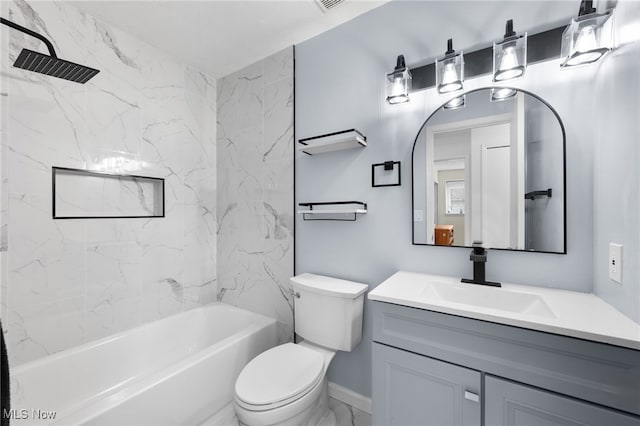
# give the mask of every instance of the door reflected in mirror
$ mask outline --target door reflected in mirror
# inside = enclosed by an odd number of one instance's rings
[[[544,101],[531,93],[507,88],[487,88],[466,92],[459,108],[451,108],[450,99],[427,119],[416,138],[413,151],[413,244],[471,247],[473,241],[482,241],[484,247],[502,249],[565,253],[565,136],[563,126],[557,113]]]

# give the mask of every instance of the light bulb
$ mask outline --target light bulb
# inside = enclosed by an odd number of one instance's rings
[[[523,75],[524,71],[524,67],[521,67],[519,64],[515,46],[506,46],[501,55],[500,65],[494,79],[496,81],[503,81],[517,78]]]
[[[405,62],[403,55],[398,55],[396,66],[393,72],[386,74],[386,101],[390,104],[396,104],[410,101],[409,100],[409,92],[411,85],[411,74],[407,68]]]
[[[507,46],[503,51],[500,65],[499,70],[506,70],[519,66],[516,53],[514,46]]]
[[[395,76],[392,81],[388,90],[389,95],[387,96],[387,100],[389,104],[395,104],[407,102],[409,101],[409,97],[407,91],[407,81],[401,76]]]
[[[513,20],[509,19],[506,24],[504,37],[501,42],[493,44],[493,82],[510,80],[522,77],[525,73],[527,58],[527,33],[517,35],[513,28]]]
[[[597,43],[593,26],[589,25],[582,28],[578,34],[575,46],[575,51],[582,53],[590,51],[597,48]]]
[[[463,89],[464,67],[463,52],[456,52],[453,48],[453,40],[450,38],[447,42],[447,50],[444,57],[441,59],[436,59],[435,64],[437,90],[439,94],[452,93]]]
[[[444,65],[442,84],[445,85],[450,84],[458,80],[456,71],[455,66],[453,63],[450,62]]]
[[[581,3],[580,15],[576,18],[572,19],[571,24],[564,30],[562,38],[561,54],[565,59],[560,66],[564,68],[578,66],[593,63],[599,60],[614,48],[613,31],[614,27],[612,9],[602,13],[595,13],[595,9],[589,1],[584,7]]]
[[[566,66],[573,66],[595,62],[606,52],[598,48],[595,31],[593,26],[589,25],[582,28],[578,34],[575,45],[575,53],[572,58],[567,61]]]
[[[391,92],[391,96],[397,96],[403,94],[404,94],[404,88],[403,79],[400,77],[396,77],[392,85]]]
[[[439,93],[447,93],[456,91],[462,89],[462,85],[459,80],[458,76],[454,62],[449,62],[444,65],[443,72],[442,82],[439,87]]]

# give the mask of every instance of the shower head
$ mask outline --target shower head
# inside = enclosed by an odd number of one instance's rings
[[[83,84],[99,73],[99,70],[54,57],[27,49],[23,49],[14,63],[14,67],[23,69]]]
[[[58,58],[51,42],[43,36],[28,29],[3,18],[0,18],[0,23],[27,34],[40,40],[46,45],[49,51],[49,55],[27,49],[23,49],[14,63],[15,67],[59,78],[79,83],[84,84],[100,72],[99,70]]]

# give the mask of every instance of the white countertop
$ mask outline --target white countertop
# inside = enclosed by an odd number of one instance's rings
[[[593,294],[539,287],[503,283],[501,288],[461,283],[459,278],[440,276],[400,271],[396,273],[367,294],[369,299],[481,320],[573,337],[640,350],[640,324],[636,323]]]

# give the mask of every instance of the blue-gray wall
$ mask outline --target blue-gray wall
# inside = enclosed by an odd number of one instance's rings
[[[296,154],[296,201],[362,200],[368,203],[369,213],[352,222],[305,222],[296,215],[296,273],[313,272],[367,283],[373,288],[399,269],[457,276],[471,275],[467,248],[415,246],[411,245],[411,150],[414,139],[423,121],[444,100],[432,89],[415,94],[408,104],[390,106],[384,100],[384,74],[392,69],[397,55],[404,54],[410,66],[443,54],[447,38],[454,37],[454,47],[465,50],[488,45],[503,34],[505,20],[514,18],[516,29],[534,31],[564,24],[576,13],[578,2],[409,2],[393,1],[334,29],[298,45],[296,49],[296,135],[297,139],[355,127],[368,136],[368,148],[311,156]],[[525,78],[513,84],[537,94],[554,106],[564,121],[567,134],[567,169],[568,255],[497,251],[490,252],[487,270],[488,279],[589,292],[593,291],[594,223],[594,144],[592,128],[594,94],[591,90],[595,69],[591,67],[560,71],[558,60],[530,66]],[[366,304],[363,342],[353,353],[339,353],[329,372],[330,380],[365,395],[370,395],[371,377],[371,328]],[[402,163],[402,187],[371,188],[370,164],[399,159]],[[490,76],[467,80],[467,89],[490,85]]]
[[[618,47],[608,58],[600,63],[595,91],[598,103],[598,109],[594,128],[595,136],[595,171],[594,175],[595,195],[594,288],[595,293],[640,324],[640,172],[638,166],[640,162],[640,39],[640,2],[625,1],[617,3],[616,20]],[[623,243],[623,284],[618,284],[608,278],[608,243]]]

